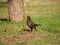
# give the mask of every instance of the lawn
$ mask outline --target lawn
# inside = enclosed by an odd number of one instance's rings
[[[34,22],[42,25],[40,26],[39,27],[38,25],[37,30],[33,30],[33,31],[34,32],[30,33],[27,31],[26,30],[29,29],[26,23],[26,19],[21,22],[17,23],[16,22],[12,23],[11,23],[7,20],[9,20],[8,17],[9,19],[8,12],[8,3],[7,5],[6,0],[0,0],[0,45],[60,45],[60,1],[58,0],[48,0],[50,1],[46,0],[30,0],[27,2],[25,2],[25,18],[28,14],[30,16],[33,21]],[[22,29],[23,26],[25,26],[25,30],[23,30]],[[6,19],[2,21],[1,20],[1,19]],[[4,3],[1,3],[2,2]]]

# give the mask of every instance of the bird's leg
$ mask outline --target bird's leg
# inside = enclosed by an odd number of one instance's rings
[[[32,32],[32,28],[28,31],[31,33]]]
[[[36,30],[36,27],[33,28]]]
[[[32,29],[29,31],[32,32]]]
[[[29,32],[31,33],[32,31],[30,28]]]

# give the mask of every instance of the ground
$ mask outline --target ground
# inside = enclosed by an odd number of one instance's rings
[[[12,23],[11,24],[8,20],[9,16],[8,18],[8,5],[6,1],[7,0],[0,0],[0,45],[60,45],[60,1],[58,0],[31,0],[25,1],[25,20],[21,22],[17,23],[16,22]],[[32,34],[31,32],[30,34],[27,30],[29,29],[26,23],[26,16],[29,15],[33,21],[34,22],[42,25],[40,26],[39,27],[38,25],[37,30],[33,30]],[[23,25],[25,29],[23,30],[22,31]]]

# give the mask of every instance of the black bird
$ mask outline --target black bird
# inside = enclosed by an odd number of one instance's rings
[[[34,28],[36,31],[36,26],[41,26],[39,24],[35,24],[31,19],[30,16],[27,16],[27,24],[30,29],[30,31],[31,33]]]

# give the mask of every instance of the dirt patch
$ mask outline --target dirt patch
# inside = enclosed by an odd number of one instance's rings
[[[23,35],[19,34],[15,36],[9,37],[8,37],[0,39],[0,42],[4,43],[11,44],[24,41],[26,40],[30,40],[38,38],[44,38],[45,36],[43,33],[39,34],[35,34],[37,35],[33,34],[29,33],[30,34],[21,34]]]

